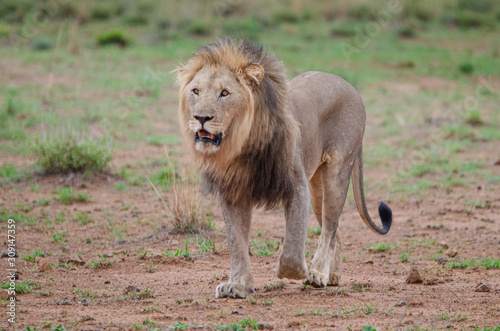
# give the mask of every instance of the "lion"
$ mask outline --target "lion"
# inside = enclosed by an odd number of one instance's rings
[[[378,234],[387,234],[392,224],[392,210],[381,201],[378,209],[383,228],[374,224],[366,208],[363,183],[362,143],[366,118],[364,105],[358,92],[346,81],[333,74],[318,72],[306,72],[288,81],[284,64],[259,45],[246,40],[224,38],[200,48],[185,62],[177,67],[177,82],[180,86],[179,99],[179,116],[183,139],[192,153],[204,179],[204,192],[214,194],[220,202],[226,231],[231,267],[229,281],[217,286],[215,297],[245,298],[255,292],[248,250],[252,209],[257,207],[272,208],[278,206],[283,207],[286,221],[286,228],[280,257],[275,270],[278,278],[298,279],[317,287],[338,285],[342,274],[340,238],[338,220],[344,206],[351,176],[356,204],[361,217],[369,229]],[[305,260],[305,249],[310,203],[322,230],[314,257],[308,266]]]

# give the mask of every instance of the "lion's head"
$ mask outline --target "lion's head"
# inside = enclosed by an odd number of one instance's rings
[[[284,64],[264,51],[263,47],[249,42],[226,38],[197,50],[187,62],[178,68],[177,77],[180,88],[180,98],[179,113],[181,128],[185,139],[202,169],[210,191],[220,195],[230,202],[248,196],[257,204],[271,206],[281,201],[289,199],[294,192],[289,178],[298,128],[289,110],[288,85]]]

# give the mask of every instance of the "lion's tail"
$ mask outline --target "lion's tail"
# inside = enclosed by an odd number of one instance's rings
[[[378,234],[384,235],[388,233],[392,224],[392,211],[384,202],[380,202],[378,209],[383,228],[379,228],[372,220],[367,210],[364,193],[363,176],[362,148],[360,148],[359,154],[355,161],[352,172],[352,181],[355,200],[357,208],[361,217],[365,223],[370,229]]]

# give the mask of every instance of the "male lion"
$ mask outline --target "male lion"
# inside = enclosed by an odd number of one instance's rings
[[[281,254],[276,270],[278,278],[302,279],[315,286],[338,285],[341,275],[341,256],[338,220],[344,205],[352,173],[355,200],[361,217],[369,228],[379,234],[386,234],[392,225],[392,211],[382,201],[379,206],[379,213],[383,226],[382,230],[373,223],[367,211],[363,191],[362,141],[365,124],[365,109],[359,94],[352,86],[338,76],[319,72],[306,72],[288,82],[284,65],[275,57],[267,53],[262,46],[227,38],[198,49],[186,63],[179,66],[177,76],[180,87],[179,117],[184,139],[192,151],[204,177],[206,191],[219,197],[225,223],[230,256],[231,268],[229,282],[220,284],[216,290],[216,297],[244,298],[254,292],[248,248],[252,208],[262,206],[270,208],[281,203],[285,210],[286,230]],[[305,262],[305,249],[310,199],[317,219],[322,228],[317,250],[309,266]]]

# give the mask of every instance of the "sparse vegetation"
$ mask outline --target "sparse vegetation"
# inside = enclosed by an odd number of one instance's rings
[[[89,175],[97,172],[101,172],[107,166],[111,159],[111,153],[112,149],[110,140],[94,139],[79,134],[72,130],[71,133],[62,133],[52,136],[47,134],[37,137],[32,146],[32,152],[38,159],[38,163],[47,173],[64,174],[71,172],[80,172]]]
[[[279,248],[279,246],[280,242],[278,241],[254,241],[256,240],[252,241],[252,250],[256,255],[261,256],[270,256],[276,253]]]

